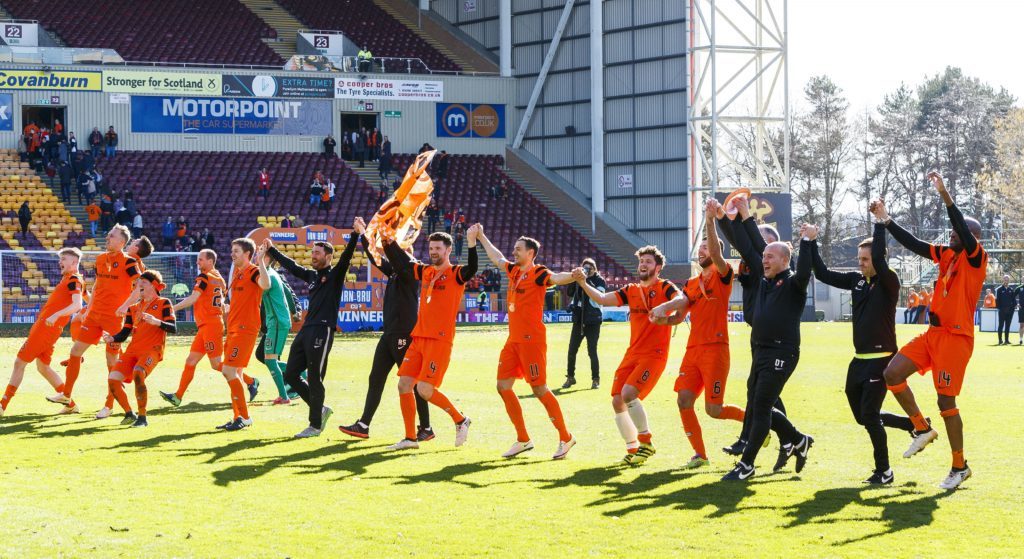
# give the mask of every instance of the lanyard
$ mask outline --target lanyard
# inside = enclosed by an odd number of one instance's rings
[[[516,279],[515,283],[512,283],[512,278],[510,278],[509,285],[509,304],[508,308],[509,312],[515,312],[515,301],[518,287],[525,277],[527,277],[536,265],[532,265],[529,269],[524,271],[520,270],[517,265],[516,268],[517,272],[522,272],[515,275]]]
[[[432,292],[435,284],[438,279],[451,268],[451,264],[447,264],[444,268],[438,269],[434,268],[435,272],[428,286],[426,294],[426,302],[429,304],[431,301]]]
[[[957,267],[962,256],[964,256],[964,251],[961,251],[952,261],[949,268],[943,278],[943,295],[944,297],[948,296],[949,284],[954,276],[955,276]]]

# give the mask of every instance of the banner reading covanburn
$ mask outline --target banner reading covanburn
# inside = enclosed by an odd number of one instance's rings
[[[102,72],[78,71],[53,71],[0,69],[0,90],[42,90],[65,91],[100,91],[102,87]]]

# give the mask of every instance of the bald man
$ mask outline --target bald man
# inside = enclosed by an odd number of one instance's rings
[[[737,248],[750,269],[754,285],[751,325],[752,351],[752,382],[748,382],[748,413],[752,415],[748,440],[740,460],[732,471],[722,478],[728,481],[747,481],[754,475],[756,458],[770,430],[775,431],[787,455],[796,456],[796,471],[800,473],[806,464],[808,453],[814,441],[812,437],[801,433],[775,405],[799,360],[800,322],[806,300],[811,273],[811,249],[802,245],[796,272],[790,270],[791,250],[788,244],[777,242],[768,243],[760,256],[747,235],[736,235]],[[810,241],[805,232],[809,226],[805,224],[801,232],[808,246]]]

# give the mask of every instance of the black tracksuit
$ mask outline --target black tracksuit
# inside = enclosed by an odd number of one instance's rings
[[[1017,290],[1013,287],[1000,285],[995,291],[996,301],[996,306],[998,314],[998,327],[997,329],[999,341],[1009,343],[1010,327],[1013,317],[1013,312],[1016,307]]]
[[[383,333],[376,346],[368,382],[368,389],[362,415],[359,421],[368,427],[379,406],[389,373],[396,366],[400,366],[411,341],[411,333],[417,321],[420,285],[408,267],[397,269],[386,260],[377,261],[371,256],[367,246],[365,237],[361,237],[364,249],[375,267],[388,277],[383,306]],[[430,427],[428,403],[414,390],[421,427]]]
[[[720,230],[732,246],[738,249],[735,238],[742,236],[749,240],[758,253],[762,253],[767,244],[764,240],[754,218],[749,217],[745,220],[733,220],[723,217],[718,220]],[[742,297],[744,320],[748,325],[752,325],[753,316],[754,294],[757,285],[756,278],[751,275],[749,267],[742,264],[736,279],[743,289]],[[749,413],[751,401],[748,400],[740,436],[741,441],[748,441],[753,416]],[[748,394],[753,388],[755,378],[754,371],[754,364],[752,359],[751,367],[748,376],[747,386]],[[785,415],[786,409],[780,397],[773,406]],[[753,342],[751,338],[751,351],[753,355]]]
[[[804,435],[793,426],[783,412],[774,406],[799,360],[800,322],[806,300],[811,271],[811,258],[809,242],[802,243],[796,273],[788,269],[769,279],[765,277],[762,262],[763,249],[759,250],[754,247],[751,235],[736,234],[736,245],[748,267],[754,286],[751,299],[752,309],[752,382],[748,382],[748,414],[752,415],[747,443],[741,459],[744,464],[753,467],[758,453],[770,430],[774,430],[783,446],[800,443]]]
[[[886,427],[913,431],[913,426],[909,418],[881,411],[881,407],[887,391],[883,373],[891,358],[898,350],[895,331],[895,315],[901,283],[895,272],[888,268],[885,254],[886,244],[885,225],[878,223],[874,228],[871,256],[876,275],[870,279],[858,272],[839,273],[829,270],[821,259],[816,241],[810,242],[815,277],[825,284],[851,291],[854,345],[857,355],[888,353],[885,357],[871,358],[854,357],[849,364],[845,390],[851,410],[857,423],[865,427],[872,442],[876,472],[886,472],[889,468]]]
[[[593,305],[583,289],[574,283],[567,286],[567,293],[571,301],[569,307],[572,314],[572,324],[567,359],[567,378],[574,379],[576,364],[576,357],[583,340],[586,339],[588,356],[590,361],[592,381],[598,382],[601,374],[597,349],[603,317],[601,309]],[[607,287],[605,280],[599,275],[595,274],[586,278],[586,282],[603,293]]]
[[[273,247],[268,251],[269,255],[291,273],[308,284],[309,300],[307,315],[302,327],[292,342],[283,379],[309,406],[309,425],[322,430],[322,415],[325,393],[323,382],[327,366],[327,358],[332,346],[338,318],[338,312],[346,275],[357,241],[357,235],[352,234],[336,265],[317,270],[301,266]],[[303,370],[309,372],[305,381],[301,376]]]

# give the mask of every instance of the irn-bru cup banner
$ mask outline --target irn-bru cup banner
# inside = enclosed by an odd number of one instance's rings
[[[478,104],[436,103],[436,136],[444,138],[505,138],[505,104]]]
[[[296,135],[322,137],[332,132],[333,112],[332,101],[262,99],[245,99],[145,96],[131,96],[132,132],[143,133],[270,135]]]

